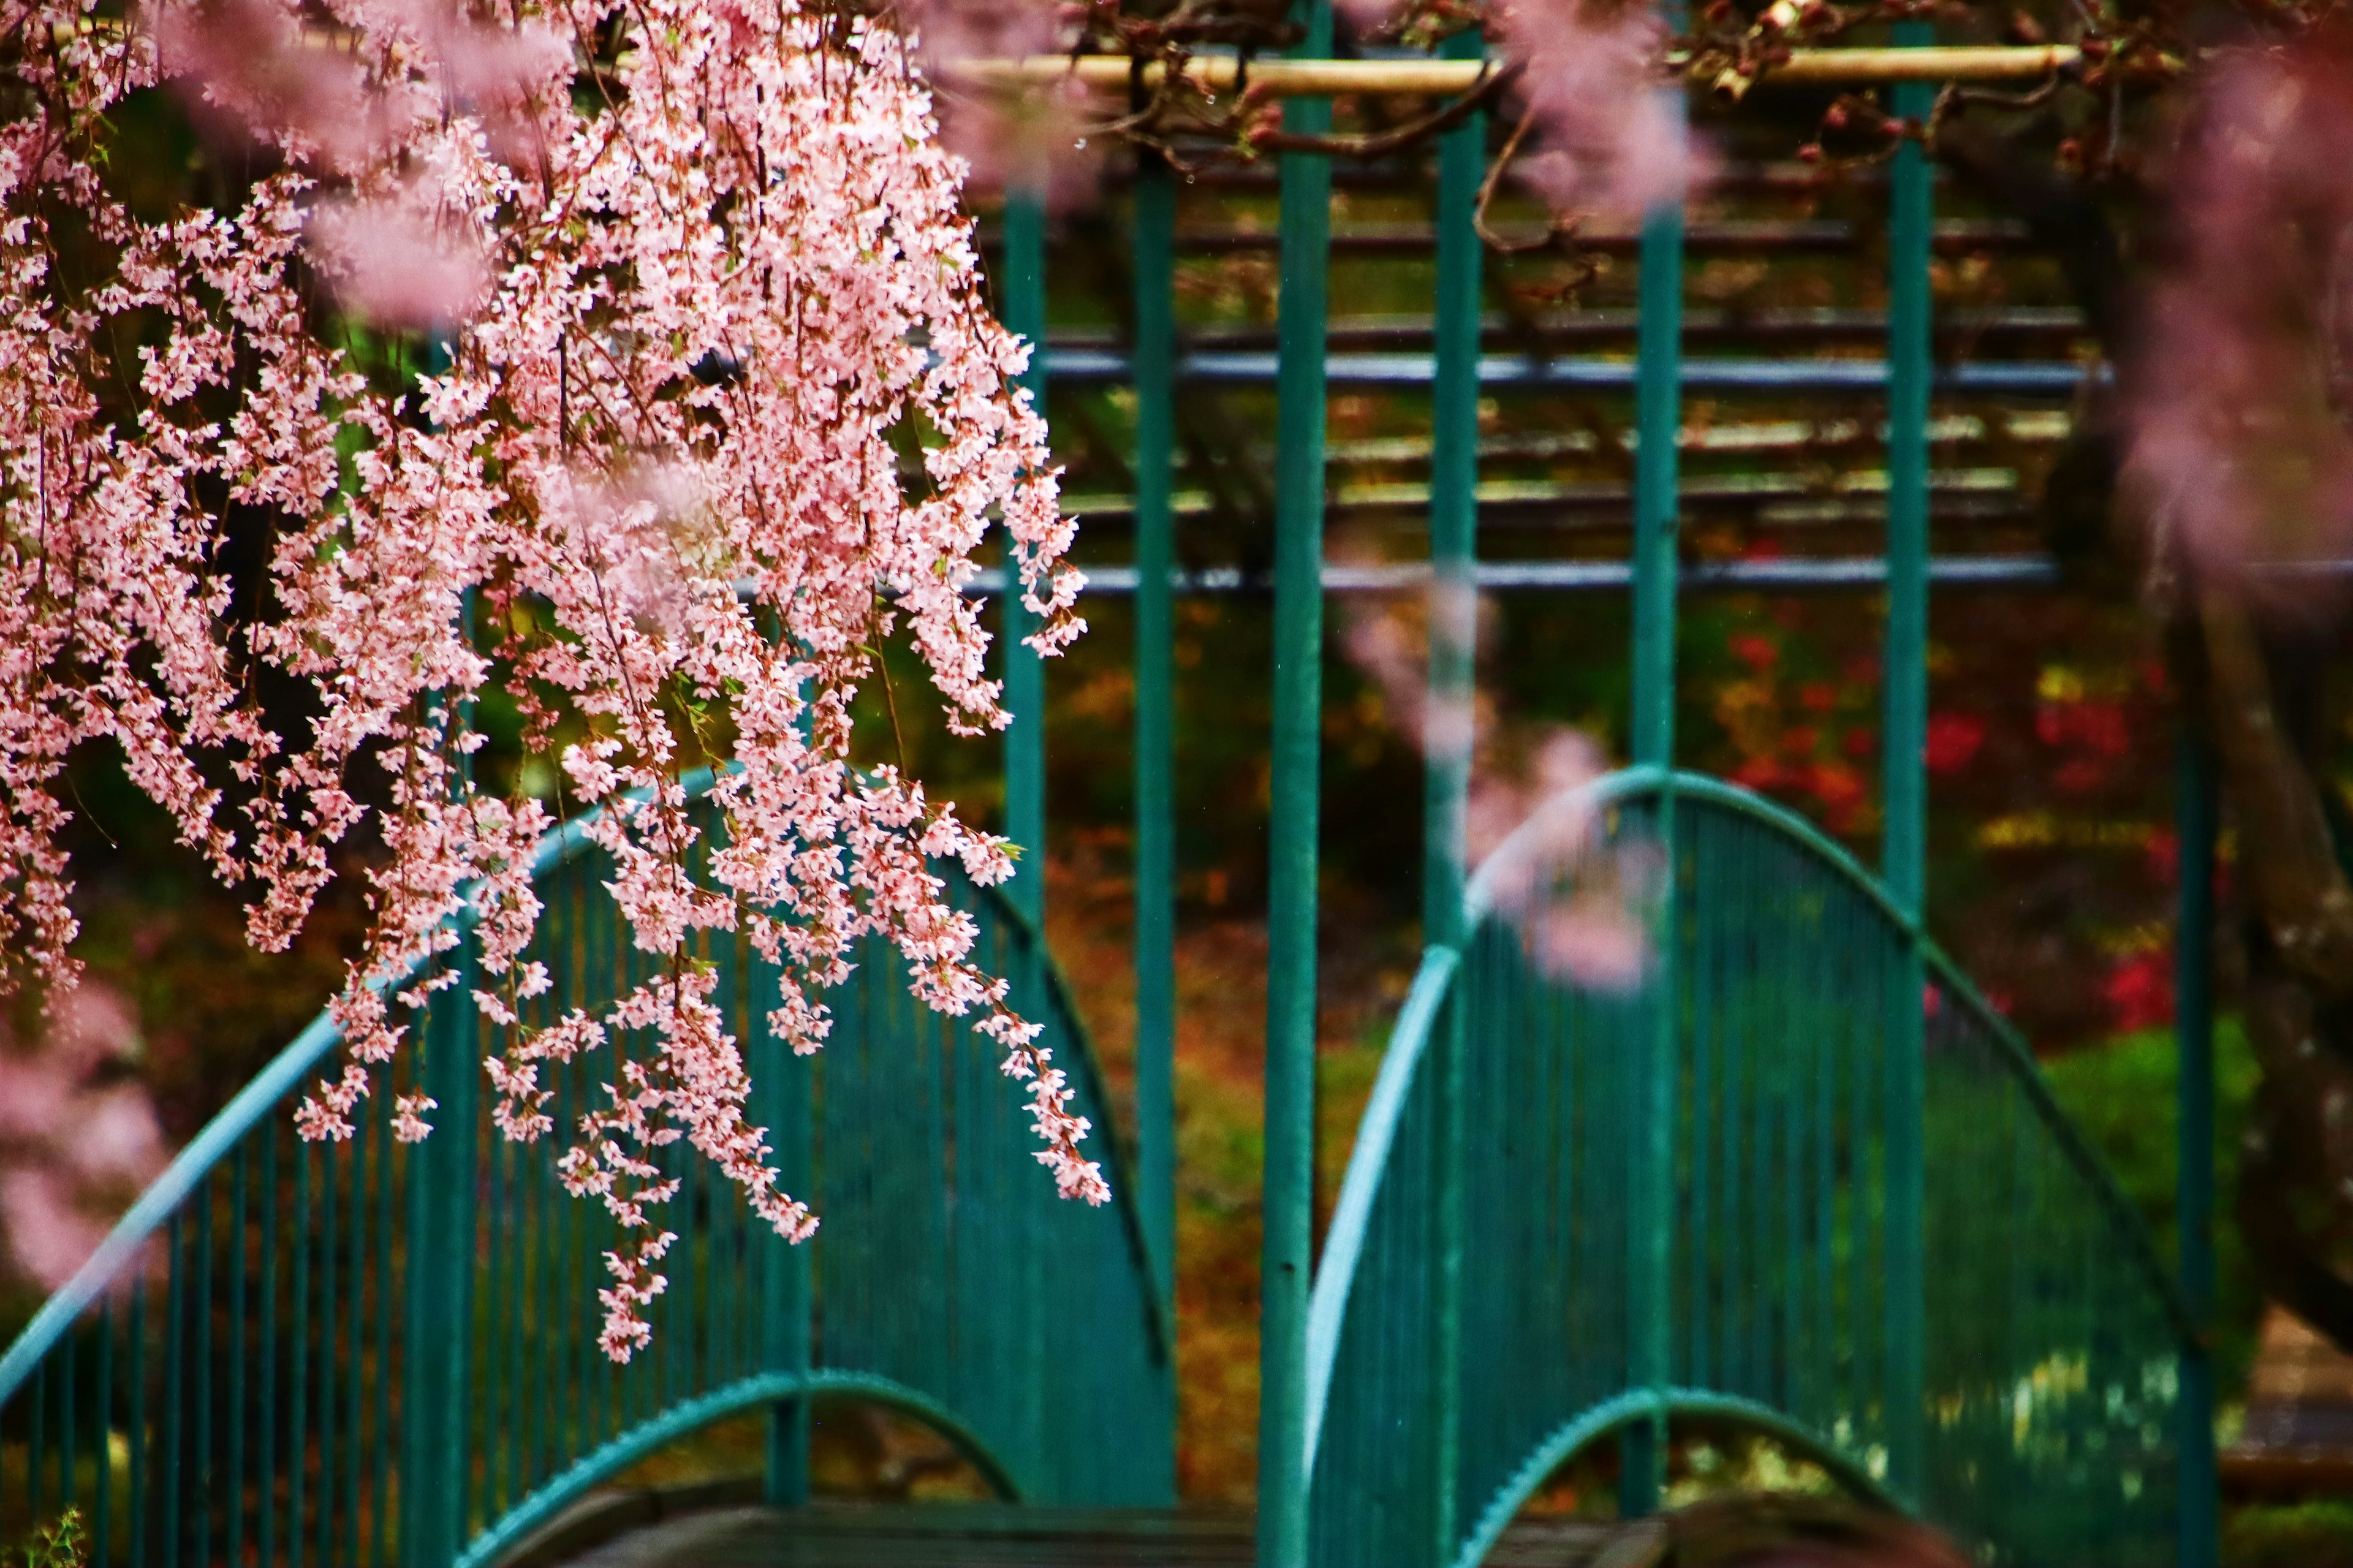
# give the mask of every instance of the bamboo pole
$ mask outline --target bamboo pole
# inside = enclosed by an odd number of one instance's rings
[[[1799,49],[1763,70],[1759,85],[1822,86],[1900,82],[1992,82],[2037,80],[2079,64],[2082,52],[2073,45]],[[1492,60],[1404,59],[1256,60],[1250,63],[1245,84],[1257,96],[1274,99],[1357,94],[1438,97],[1456,95],[1472,88],[1495,64]],[[1103,55],[968,60],[944,68],[949,78],[976,88],[1016,89],[1074,81],[1106,93],[1128,89],[1132,64],[1126,57]],[[1208,56],[1185,62],[1187,80],[1209,96],[1233,91],[1244,79],[1240,60],[1231,56]],[[1166,67],[1156,62],[1144,67],[1144,86],[1156,89],[1166,79]],[[1685,68],[1689,57],[1671,54],[1666,63],[1672,68]]]

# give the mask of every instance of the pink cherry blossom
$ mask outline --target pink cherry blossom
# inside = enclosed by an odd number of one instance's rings
[[[1653,6],[1590,0],[1509,0],[1496,13],[1505,49],[1526,68],[1516,94],[1541,133],[1540,145],[1514,163],[1515,174],[1558,212],[1599,210],[1619,216],[1638,215],[1658,205],[1680,205],[1690,189],[1705,178],[1707,161],[1685,129],[1678,100],[1682,91],[1660,68],[1669,31]]]
[[[106,985],[89,983],[54,1006],[38,1037],[21,1043],[0,1034],[0,1236],[17,1271],[47,1289],[60,1286],[92,1256],[109,1226],[141,1187],[159,1174],[169,1153],[153,1102],[137,1081],[121,1076],[121,1068],[140,1052],[138,1024],[127,998]]]
[[[1428,636],[1433,625],[1466,647],[1475,646],[1482,622],[1478,595],[1462,585],[1435,584],[1421,620],[1396,603],[1352,606],[1342,641],[1352,661],[1379,690],[1388,721],[1432,759],[1459,758],[1468,768],[1462,825],[1465,861],[1487,879],[1491,909],[1515,930],[1531,962],[1546,975],[1598,990],[1630,991],[1649,973],[1650,950],[1643,910],[1654,899],[1655,855],[1647,844],[1601,844],[1586,788],[1606,771],[1603,754],[1588,735],[1566,726],[1508,724],[1485,695],[1433,692],[1428,682]]]
[[[367,826],[370,931],[332,1007],[348,1052],[296,1117],[305,1137],[343,1139],[427,998],[455,984],[456,916],[476,917],[480,1005],[505,1032],[488,1070],[505,1137],[565,1139],[559,1172],[616,1222],[601,1342],[618,1360],[643,1345],[669,1237],[655,1216],[674,1188],[651,1153],[681,1140],[719,1166],[779,1235],[806,1238],[817,1219],[776,1182],[765,1130],[747,1123],[744,1057],[691,953],[702,931],[741,931],[783,972],[782,1002],[763,1023],[806,1055],[828,1037],[827,994],[870,938],[894,945],[928,1005],[975,1017],[1020,1085],[1059,1191],[1097,1204],[1109,1195],[1067,1080],[971,953],[978,931],[934,867],[949,858],[983,884],[1008,874],[1009,850],[893,768],[853,765],[852,702],[890,638],[913,647],[955,732],[980,736],[1006,724],[973,584],[1001,524],[1046,655],[1083,631],[1042,423],[1012,382],[1029,353],[985,309],[958,160],[937,141],[930,93],[892,23],[765,0],[554,0],[533,16],[433,0],[159,0],[125,26],[75,0],[24,6],[23,92],[0,134],[0,942],[8,983],[37,982],[62,1009],[76,976],[58,774],[77,745],[107,740],[221,879],[250,890],[249,936],[265,949],[290,942],[353,832]],[[476,783],[471,700],[502,686],[616,870],[608,886],[652,976],[609,1005],[526,1026],[550,975],[528,956],[541,910],[527,868],[554,814]],[[223,209],[138,217],[110,194],[100,153],[107,107],[168,77],[229,127],[279,150],[278,169]],[[442,334],[444,366],[398,395],[369,384],[317,313],[314,277],[352,313]],[[550,1066],[625,1036],[635,1044],[606,1101],[562,1128],[548,1112]],[[219,496],[274,519],[266,595],[248,606],[221,568]],[[71,292],[49,272],[44,225],[63,203],[120,252],[114,275]],[[314,712],[300,734],[272,731],[251,698],[256,666],[310,684]],[[712,789],[725,845],[702,846],[679,776],[713,744],[733,765]],[[404,1094],[393,1110],[399,1137],[427,1137],[438,1106]]]
[[[2353,153],[2353,54],[2333,29],[2320,29],[2289,45],[2218,48],[2205,61],[2168,169],[2172,215],[2140,305],[2136,348],[2123,368],[2121,407],[2127,437],[2124,487],[2165,546],[2227,574],[2250,563],[2341,556],[2353,541],[2353,438],[2344,420],[2346,367],[2353,362],[2353,192],[2344,174]]]

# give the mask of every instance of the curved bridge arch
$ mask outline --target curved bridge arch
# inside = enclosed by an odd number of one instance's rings
[[[728,1416],[829,1394],[851,1395],[917,1418],[946,1438],[1004,1501],[1026,1501],[1020,1487],[971,1426],[934,1400],[893,1380],[867,1374],[820,1371],[755,1373],[680,1404],[586,1453],[519,1501],[468,1546],[454,1568],[491,1568],[581,1497],[670,1443]]]
[[[1307,1465],[1320,1563],[1472,1563],[1557,1458],[1598,1433],[1662,1408],[1709,1409],[1767,1426],[1885,1495],[1888,1311],[1880,1268],[1888,1240],[1886,1050],[1903,1007],[1925,1011],[1927,1195],[1922,1238],[1930,1261],[1920,1490],[1905,1500],[1997,1562],[2165,1562],[2172,1554],[2174,1400],[2189,1322],[2142,1224],[2050,1096],[2025,1045],[1851,857],[1791,813],[1718,780],[1646,767],[1609,775],[1551,809],[1490,859],[1468,892],[1463,948],[1430,952],[1391,1038],[1335,1207],[1311,1308]],[[1593,862],[1561,824],[1582,815],[1604,847],[1653,842],[1662,808],[1674,813],[1661,896],[1676,900],[1672,993],[1584,991],[1535,961]],[[1664,1238],[1635,1230],[1647,1107],[1646,1042],[1671,1038]],[[1636,1373],[1633,1276],[1645,1261],[1663,1271],[1669,1369],[1655,1386]]]
[[[1453,1568],[1479,1568],[1519,1511],[1552,1473],[1585,1449],[1637,1423],[1683,1415],[1725,1419],[1774,1439],[1817,1464],[1852,1496],[1899,1512],[1904,1506],[1871,1474],[1820,1435],[1754,1401],[1702,1390],[1669,1388],[1625,1393],[1572,1416],[1542,1441],[1481,1510],[1453,1563]]]
[[[797,1062],[761,1026],[776,975],[731,934],[702,951],[756,1082],[753,1121],[769,1128],[776,1163],[826,1221],[814,1241],[791,1248],[757,1224],[723,1184],[677,1150],[665,1152],[682,1184],[663,1218],[681,1237],[664,1264],[671,1288],[649,1310],[656,1340],[633,1367],[609,1368],[592,1341],[605,1222],[555,1183],[548,1150],[505,1145],[476,1086],[489,1036],[462,984],[437,994],[417,1025],[399,1082],[439,1100],[436,1135],[411,1149],[392,1141],[380,1092],[353,1142],[331,1148],[296,1142],[288,1112],[341,1042],[328,1018],[316,1019],[198,1134],[0,1359],[0,1432],[30,1490],[0,1500],[10,1517],[48,1518],[71,1500],[91,1520],[97,1563],[332,1562],[485,1564],[580,1490],[667,1438],[733,1412],[838,1390],[902,1407],[944,1431],[1008,1497],[1096,1504],[1166,1502],[1173,1484],[1173,1352],[1092,1045],[1040,936],[1005,900],[946,869],[953,896],[980,924],[979,963],[1011,980],[1014,1006],[1044,1027],[1114,1171],[1112,1213],[1062,1202],[1034,1163],[1027,1119],[987,1041],[909,996],[895,953],[872,942],[833,1002],[837,1024],[824,1052]],[[641,962],[603,889],[610,867],[575,821],[540,847],[533,883],[547,907],[533,952],[555,976],[543,1012],[595,1005],[637,979]],[[555,1080],[560,1122],[613,1075],[604,1061],[584,1059]],[[707,840],[721,829],[704,775],[688,782]]]

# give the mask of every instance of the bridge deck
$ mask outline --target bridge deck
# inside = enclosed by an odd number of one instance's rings
[[[1253,1561],[1250,1516],[1242,1511],[1061,1509],[989,1504],[870,1506],[820,1503],[796,1510],[739,1506],[675,1517],[631,1531],[570,1559],[570,1568],[985,1568],[1018,1564],[1027,1568],[1241,1568]],[[1588,1563],[1610,1529],[1581,1522],[1525,1521],[1514,1525],[1488,1560],[1489,1568],[1567,1568]]]

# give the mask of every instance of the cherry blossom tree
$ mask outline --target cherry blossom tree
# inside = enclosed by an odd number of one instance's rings
[[[932,865],[952,858],[982,884],[1008,874],[1011,851],[893,767],[853,765],[851,702],[894,637],[919,656],[955,731],[977,735],[1006,723],[973,589],[983,535],[1001,519],[1043,654],[1082,631],[1041,421],[1012,383],[1028,352],[985,308],[958,160],[936,144],[928,91],[889,22],[777,0],[164,0],[122,22],[77,0],[10,5],[0,176],[0,936],[7,983],[68,997],[77,978],[61,772],[75,748],[106,742],[218,877],[248,890],[251,942],[283,948],[363,826],[382,843],[367,871],[371,929],[332,1006],[349,1057],[301,1106],[304,1136],[342,1140],[427,995],[457,982],[455,916],[478,915],[478,1005],[505,1031],[489,1070],[506,1137],[565,1137],[562,1176],[617,1222],[601,1342],[619,1361],[642,1346],[665,1248],[657,1146],[686,1140],[785,1237],[805,1239],[817,1219],[777,1183],[763,1130],[744,1119],[747,1073],[690,946],[698,931],[741,931],[785,976],[768,1026],[806,1055],[827,1038],[826,993],[866,938],[894,943],[931,1007],[980,1017],[1027,1090],[1045,1163],[1066,1196],[1108,1197],[1061,1072],[970,953],[976,931]],[[528,868],[549,809],[476,782],[473,700],[502,686],[617,870],[609,886],[653,976],[607,1005],[528,1026],[520,1005],[550,985],[528,951],[540,911]],[[218,208],[137,212],[114,187],[108,118],[135,95],[172,87],[215,132],[249,138],[261,175]],[[607,1103],[558,1130],[545,1071],[625,1030],[634,1040]],[[347,346],[352,323],[432,335],[437,367],[403,386],[368,376]],[[712,790],[725,841],[699,847],[679,775],[699,755],[729,760]],[[224,563],[231,514],[268,519],[266,564],[246,594]],[[262,674],[308,687],[306,722],[276,724],[254,692]],[[401,1096],[397,1135],[427,1136],[433,1101]]]

